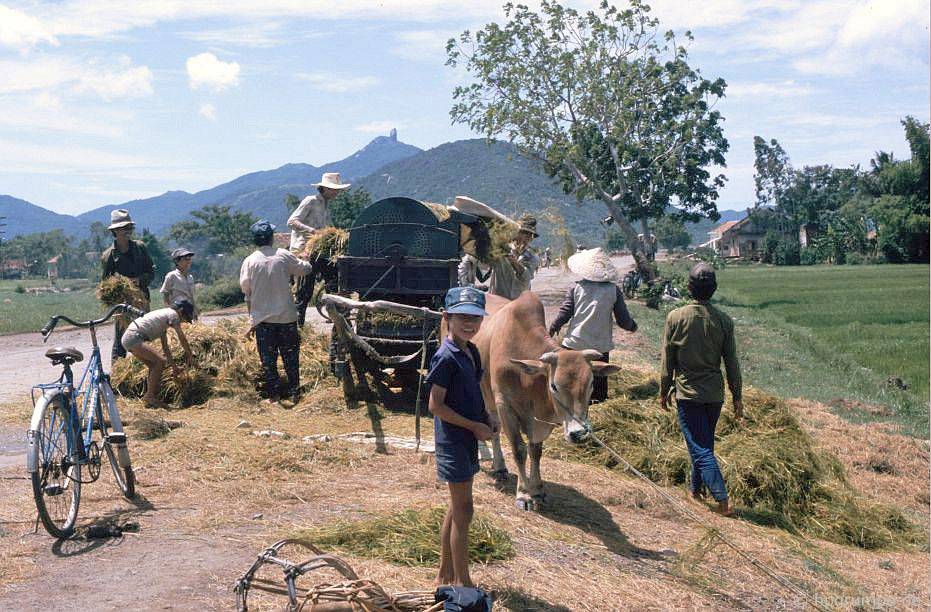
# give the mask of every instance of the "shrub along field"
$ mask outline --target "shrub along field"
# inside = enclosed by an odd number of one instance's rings
[[[908,433],[925,437],[928,431],[929,361],[929,267],[925,265],[884,265],[880,266],[821,266],[791,267],[729,266],[719,271],[719,291],[712,300],[735,319],[744,376],[749,383],[784,397],[803,397],[828,403],[841,413],[856,420],[894,420]],[[663,313],[636,306],[634,316],[645,321],[644,332],[657,343],[661,334]],[[908,388],[900,389],[897,378]]]

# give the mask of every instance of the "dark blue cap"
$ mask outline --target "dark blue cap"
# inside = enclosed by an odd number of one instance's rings
[[[272,224],[268,221],[264,219],[262,219],[253,224],[250,228],[250,231],[254,234],[252,235],[263,236],[273,234],[276,226]]]
[[[445,299],[445,311],[450,314],[462,314],[471,315],[486,316],[489,314],[485,310],[485,294],[481,291],[473,287],[456,287],[448,289]]]

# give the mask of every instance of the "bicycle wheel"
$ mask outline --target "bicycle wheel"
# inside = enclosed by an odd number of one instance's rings
[[[49,534],[58,538],[67,538],[73,534],[80,501],[81,485],[81,464],[70,464],[68,450],[68,439],[70,435],[76,438],[75,448],[82,443],[79,434],[75,435],[70,409],[62,395],[56,395],[43,406],[38,407],[42,412],[38,427],[33,434],[29,447],[30,456],[29,464],[36,467],[31,473],[31,478],[34,497],[39,516]]]
[[[103,417],[103,405],[108,402],[115,402],[114,396],[107,382],[100,382],[100,392],[95,409],[95,416],[97,423],[97,427],[101,434],[102,444],[112,470],[117,486],[124,497],[131,500],[135,495],[135,483],[134,472],[129,462],[128,453],[126,449],[125,434],[116,434],[108,435],[107,424]],[[119,459],[120,452],[125,455],[125,467],[121,467]]]

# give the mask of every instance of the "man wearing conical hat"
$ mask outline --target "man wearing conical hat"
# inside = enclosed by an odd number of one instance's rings
[[[287,226],[291,229],[290,252],[297,254],[303,251],[307,240],[315,231],[331,225],[329,205],[342,191],[349,188],[350,184],[341,182],[340,173],[334,172],[323,173],[321,181],[312,185],[317,188],[317,193],[305,197],[287,220]]]
[[[101,279],[105,279],[115,274],[119,274],[135,281],[145,298],[144,310],[148,311],[148,306],[150,295],[148,286],[154,275],[154,264],[143,241],[131,240],[134,228],[134,223],[126,209],[111,210],[111,222],[107,229],[111,231],[114,239],[113,245],[104,251],[101,257],[102,270]],[[121,318],[116,317],[115,332],[111,355],[113,361],[126,356],[126,351],[120,342],[125,326]]]
[[[602,353],[602,360],[608,363],[610,351],[613,347],[613,330],[612,319],[623,329],[630,332],[637,331],[637,324],[629,314],[621,290],[616,284],[617,272],[606,252],[600,248],[581,251],[571,256],[567,263],[570,270],[583,278],[569,289],[557,315],[549,329],[550,336],[555,337],[564,325],[569,324],[561,346],[574,350],[596,350]],[[591,399],[594,403],[607,400],[608,384],[606,376],[594,376]]]
[[[531,241],[538,236],[536,229],[537,221],[533,216],[526,214],[520,219],[520,226],[511,245],[511,250],[509,254],[500,260],[492,264],[489,282],[489,292],[512,300],[518,298],[521,293],[530,289],[531,281],[540,265],[540,260],[529,248]]]

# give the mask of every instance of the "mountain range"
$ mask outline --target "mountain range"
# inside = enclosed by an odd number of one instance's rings
[[[291,194],[302,197],[313,190],[311,183],[318,181],[323,172],[340,172],[343,179],[369,191],[374,201],[389,196],[402,195],[426,201],[451,203],[455,195],[466,195],[487,203],[510,216],[532,211],[540,218],[540,234],[548,238],[553,228],[550,222],[556,216],[544,214],[550,211],[562,216],[575,239],[590,244],[600,244],[605,233],[600,221],[607,213],[599,203],[578,203],[574,197],[563,193],[542,171],[536,163],[520,154],[512,145],[480,139],[464,140],[443,144],[426,151],[398,140],[394,129],[389,136],[379,136],[351,156],[319,167],[303,163],[291,163],[272,170],[249,173],[217,186],[199,192],[169,191],[159,196],[99,207],[75,216],[59,214],[11,196],[0,195],[0,216],[6,216],[5,237],[59,229],[77,237],[85,237],[92,222],[109,223],[110,212],[118,207],[128,209],[140,230],[146,228],[161,235],[175,223],[188,217],[192,211],[213,204],[229,206],[236,211],[248,212],[282,226],[286,220],[285,196]],[[700,230],[693,241],[707,241]]]

